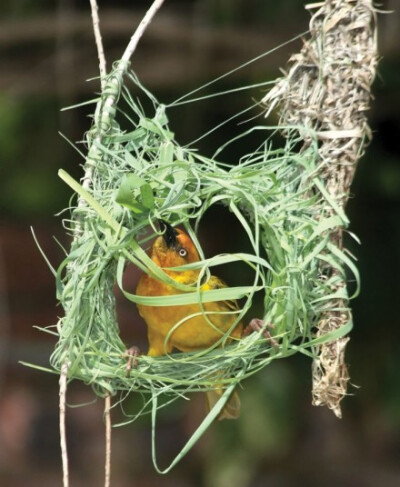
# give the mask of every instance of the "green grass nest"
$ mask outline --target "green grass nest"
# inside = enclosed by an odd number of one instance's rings
[[[188,393],[214,387],[213,379],[216,373],[226,385],[228,394],[238,382],[262,369],[273,360],[284,358],[299,352],[313,358],[313,346],[346,335],[352,324],[325,336],[315,338],[313,332],[320,316],[330,310],[336,298],[347,298],[346,289],[340,286],[348,266],[357,277],[357,271],[348,256],[329,239],[330,228],[347,225],[347,218],[329,196],[319,176],[323,162],[318,159],[316,134],[298,127],[285,127],[286,141],[284,148],[272,149],[270,139],[276,128],[260,125],[251,127],[240,136],[244,139],[254,130],[265,132],[265,142],[256,148],[249,147],[249,154],[235,161],[223,162],[217,159],[226,145],[210,159],[179,145],[169,127],[166,110],[139,82],[131,71],[128,78],[154,108],[148,117],[128,88],[122,87],[125,110],[117,109],[116,117],[131,127],[125,130],[114,120],[101,140],[95,138],[96,126],[87,134],[87,147],[96,146],[96,161],[91,161],[89,190],[79,184],[63,171],[59,174],[78,194],[82,203],[72,208],[71,218],[63,221],[66,228],[75,237],[71,250],[56,272],[57,296],[65,311],[57,326],[58,341],[51,359],[52,369],[59,372],[63,363],[69,362],[68,377],[89,383],[99,395],[122,393],[120,403],[132,390],[143,395],[142,404],[135,413],[127,414],[127,423],[144,413],[161,407],[157,398],[163,394],[162,406]],[[157,358],[143,356],[127,378],[125,352],[127,345],[122,342],[116,317],[114,287],[116,282],[129,300],[159,306],[201,301],[244,298],[238,320],[250,309],[254,293],[264,293],[264,320],[275,325],[274,334],[280,349],[274,349],[261,333],[254,333],[233,344],[224,345],[226,335],[213,348],[192,353],[177,353]],[[214,266],[239,261],[251,267],[255,275],[251,285],[216,290],[209,293],[200,293],[198,286],[191,288],[180,286],[186,293],[171,297],[145,298],[130,294],[122,288],[122,275],[128,262],[168,282],[168,276],[153,264],[144,250],[149,241],[149,227],[155,229],[157,219],[162,218],[174,225],[182,224],[197,242],[193,229],[209,207],[221,203],[238,218],[254,250],[250,253],[216,255],[197,263],[204,277]],[[310,142],[308,148],[300,153],[296,151],[306,136]],[[324,263],[336,269],[331,275],[324,275]],[[325,217],[328,208],[336,211],[335,216]],[[336,279],[339,291],[333,294]]]

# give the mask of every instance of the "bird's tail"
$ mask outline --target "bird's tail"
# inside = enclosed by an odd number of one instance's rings
[[[219,420],[226,419],[236,419],[239,417],[241,404],[239,395],[236,390],[233,390],[226,403],[224,407],[221,411],[217,419]],[[217,389],[206,392],[207,406],[209,411],[213,408],[224,392],[224,388],[217,388]]]

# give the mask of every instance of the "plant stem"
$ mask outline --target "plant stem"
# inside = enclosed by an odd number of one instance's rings
[[[66,432],[65,424],[66,412],[66,403],[67,381],[68,370],[69,366],[68,362],[64,362],[61,368],[60,378],[59,383],[59,417],[60,439],[62,461],[63,479],[63,487],[68,487],[69,485],[68,455],[67,451]]]
[[[104,418],[105,422],[105,437],[106,441],[105,458],[105,487],[110,487],[111,469],[111,441],[112,435],[110,410],[111,408],[111,396],[108,394],[105,398]]]
[[[106,73],[107,73],[106,68],[106,62],[103,45],[102,38],[100,30],[100,24],[99,20],[97,0],[90,0],[93,28],[95,39],[98,55],[99,63],[99,67],[101,82],[101,86],[102,90],[104,89]]]

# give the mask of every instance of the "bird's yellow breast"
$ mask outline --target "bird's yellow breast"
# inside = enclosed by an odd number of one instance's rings
[[[210,347],[223,337],[225,333],[233,327],[238,313],[223,301],[204,303],[202,308],[197,304],[161,307],[138,305],[139,312],[148,326],[149,350],[149,355],[161,355],[171,352],[173,348],[186,352]],[[142,275],[137,288],[137,294],[144,296],[162,296],[180,294],[179,290],[147,275]],[[174,273],[168,272],[174,280],[184,283],[192,283],[196,281],[195,276],[184,273]],[[242,331],[242,324],[238,323],[231,332],[229,337],[239,339]],[[214,287],[206,283],[201,290],[206,291]],[[219,287],[224,287],[223,283],[213,276],[210,281],[222,283]]]

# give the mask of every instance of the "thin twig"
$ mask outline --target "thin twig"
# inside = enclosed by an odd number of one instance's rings
[[[104,89],[106,72],[106,62],[103,45],[101,33],[100,28],[100,23],[99,19],[98,10],[97,0],[90,0],[92,18],[93,28],[98,55],[99,63],[99,68],[101,80],[101,86],[102,90]]]
[[[59,417],[60,439],[62,461],[63,479],[63,487],[68,487],[69,485],[68,456],[67,450],[66,431],[65,425],[66,409],[66,403],[67,381],[68,369],[69,367],[68,362],[64,362],[61,368],[61,371],[59,383]]]
[[[106,441],[105,458],[105,487],[110,487],[111,469],[111,430],[112,432],[111,423],[111,418],[110,414],[111,404],[111,396],[108,394],[105,398],[104,416],[105,424],[105,437]]]
[[[139,40],[148,26],[152,20],[154,16],[165,0],[155,0],[140,23],[135,32],[132,36],[126,49],[121,59],[128,62],[132,55],[135,50]]]

